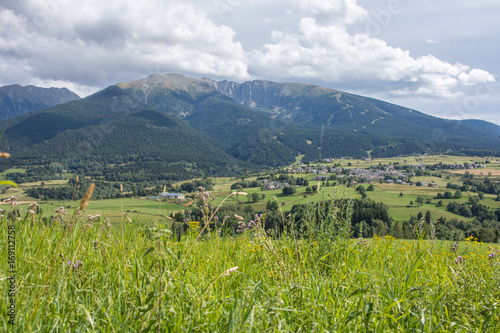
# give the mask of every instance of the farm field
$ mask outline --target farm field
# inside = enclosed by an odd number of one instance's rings
[[[439,175],[412,177],[412,182],[423,182],[436,183],[440,188],[421,187],[380,183],[374,183],[374,191],[366,192],[368,198],[377,202],[382,202],[388,206],[391,217],[396,221],[404,221],[420,213],[425,214],[428,210],[432,215],[433,220],[443,217],[447,219],[458,218],[462,220],[471,220],[447,211],[447,205],[452,200],[462,203],[467,203],[469,197],[476,197],[476,193],[464,192],[461,199],[442,199],[442,206],[437,207],[436,195],[450,190],[445,188],[448,183],[461,185],[462,176],[467,171],[480,177],[487,175],[484,171],[488,170],[492,175],[500,172],[500,162],[494,159],[489,164],[487,169],[459,170],[442,170]],[[368,184],[359,184],[348,188],[344,185],[334,186],[326,186],[321,182],[314,180],[315,174],[296,174],[295,177],[302,177],[309,180],[309,186],[318,185],[320,190],[315,193],[306,193],[307,186],[297,186],[295,195],[283,195],[281,190],[275,190],[265,191],[260,188],[246,188],[241,191],[248,193],[248,196],[231,196],[227,198],[225,204],[235,207],[251,207],[256,211],[264,211],[269,200],[277,200],[284,211],[288,211],[296,204],[305,204],[309,202],[318,202],[328,197],[358,198],[362,196],[354,189],[359,185],[367,188]],[[185,210],[185,206],[194,194],[186,193],[187,201],[171,202],[152,200],[143,197],[115,199],[95,200],[87,210],[88,214],[99,214],[109,219],[114,223],[119,223],[126,217],[135,219],[149,223],[154,221],[160,222],[172,213]],[[333,163],[339,163],[344,167],[351,163],[351,168],[357,167],[364,168],[372,165],[393,163],[418,164],[458,163],[475,162],[479,158],[440,155],[382,159],[376,159],[372,161],[356,160],[337,160]],[[0,194],[0,199],[5,199],[15,195],[18,201],[26,205],[40,200],[26,196],[25,190],[31,187],[41,187],[54,188],[68,185],[68,179],[51,180],[19,184],[19,188],[11,188]],[[231,187],[238,179],[226,177],[212,178],[214,199],[213,204],[217,205],[234,191]],[[52,200],[40,202],[41,207],[45,215],[51,215],[56,208],[65,207],[68,211],[73,210],[79,205],[78,200],[72,201],[57,201]],[[480,203],[494,209],[498,208],[500,204],[492,194],[486,194]],[[0,176],[5,178],[6,173],[26,171],[20,168],[5,170]],[[259,194],[259,201],[250,203],[250,196],[255,193]],[[252,176],[245,179],[250,182],[256,180],[258,176]],[[424,202],[420,205],[416,204],[418,197],[424,198]],[[172,184],[178,188],[187,181]]]

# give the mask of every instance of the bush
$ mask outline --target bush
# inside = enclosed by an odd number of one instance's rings
[[[282,189],[282,193],[285,195],[291,195],[296,193],[297,192],[295,187],[287,186]]]

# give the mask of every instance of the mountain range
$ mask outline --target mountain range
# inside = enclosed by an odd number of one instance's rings
[[[25,86],[23,87],[17,84],[6,86],[0,87],[0,120],[6,119],[34,111],[40,110],[67,102],[80,99],[80,97],[66,88],[42,88],[31,85]]]
[[[291,164],[301,154],[304,162],[325,158],[352,157],[382,157],[413,154],[471,151],[481,154],[500,154],[499,126],[479,120],[456,121],[437,118],[418,111],[374,99],[322,87],[297,83],[280,83],[260,80],[242,83],[190,78],[176,74],[155,74],[140,80],[116,84],[88,97],[11,118],[8,122],[0,125],[7,128],[0,144],[0,150],[11,152],[15,165],[40,165],[58,162],[69,168],[105,169],[109,179],[118,179],[124,175],[138,176],[137,172],[172,179],[196,175],[237,174],[243,170]]]

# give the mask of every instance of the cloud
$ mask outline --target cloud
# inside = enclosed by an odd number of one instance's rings
[[[0,51],[12,72],[18,72],[14,68],[23,68],[24,76],[36,78],[40,81],[77,82],[83,86],[101,86],[127,79],[133,79],[155,72],[166,72],[170,71],[244,79],[248,78],[246,55],[232,28],[214,23],[192,5],[175,1],[152,0],[140,2],[130,0],[70,2],[66,0],[50,1],[51,6],[40,0],[28,0],[0,7]]]
[[[327,22],[339,25],[347,24],[351,24],[368,16],[368,12],[356,3],[356,0],[289,0],[289,2],[293,4],[301,10],[304,11],[309,12],[314,15],[317,19],[319,21]]]
[[[308,11],[308,15],[300,20],[298,32],[273,31],[273,42],[265,45],[262,49],[254,50],[251,55],[250,66],[252,74],[263,73],[282,79],[292,78],[319,79],[324,81],[355,85],[362,89],[377,86],[396,96],[412,96],[417,95],[427,97],[454,98],[462,95],[461,86],[495,81],[494,77],[486,71],[471,68],[461,64],[451,64],[430,55],[415,58],[411,56],[409,51],[387,45],[385,41],[371,36],[364,32],[352,34],[348,32],[349,26],[357,21],[363,23],[373,19],[353,0],[317,0],[313,1],[293,0],[300,9]],[[329,20],[325,20],[325,12]]]
[[[389,45],[375,33],[390,27],[391,18],[379,11],[369,12],[354,0],[281,0],[268,5],[262,0],[251,3],[240,0],[220,0],[213,2],[170,0],[146,0],[142,2],[127,0],[91,0],[78,2],[67,0],[25,0],[4,2],[0,7],[0,84],[18,83],[69,86],[82,96],[116,82],[132,80],[154,73],[177,72],[189,75],[231,79],[240,81],[255,78],[278,80],[291,79],[351,88],[356,91],[380,93],[397,98],[413,97],[454,98],[464,95],[469,88],[482,83],[495,81],[495,77],[486,71],[444,61],[430,55],[415,57],[407,50]],[[252,49],[244,50],[244,41],[238,41],[235,29],[244,27],[248,41],[252,39]],[[214,10],[212,4],[221,3],[228,5],[223,15],[215,10],[211,18],[206,13]],[[265,12],[266,19],[276,25],[257,23],[255,16]],[[269,32],[272,38],[265,43],[261,34]],[[396,15],[402,9],[396,6],[391,14]],[[230,22],[234,27],[214,22]],[[428,43],[436,42],[427,38]]]
[[[486,71],[479,69],[474,69],[467,73],[461,73],[458,75],[458,79],[462,85],[468,86],[475,85],[482,83],[491,82],[495,82],[495,80],[494,76]]]
[[[439,41],[426,38],[425,41],[426,44],[434,44],[439,43]]]

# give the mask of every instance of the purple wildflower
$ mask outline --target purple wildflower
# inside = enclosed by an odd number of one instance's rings
[[[463,262],[464,260],[462,256],[456,256],[458,257],[454,260],[454,264],[457,264]]]

